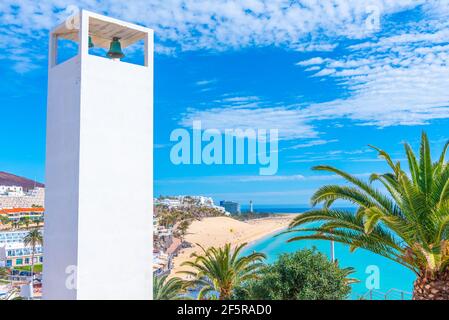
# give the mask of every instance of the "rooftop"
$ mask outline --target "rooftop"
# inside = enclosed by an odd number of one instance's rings
[[[5,214],[22,213],[41,212],[43,212],[46,210],[43,208],[39,207],[35,207],[33,208],[16,208],[0,209],[0,214]]]
[[[117,36],[120,40],[123,49],[141,40],[145,39],[149,29],[141,26],[129,23],[108,17],[103,16],[87,11],[83,11],[76,16],[55,28],[54,33],[57,37],[68,40],[79,42],[79,23],[82,12],[86,13],[89,19],[88,28],[89,26],[89,33],[95,46],[108,49],[113,38]],[[74,24],[70,22],[74,20]]]

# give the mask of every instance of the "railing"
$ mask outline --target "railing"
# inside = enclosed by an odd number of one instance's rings
[[[19,294],[19,290],[16,288],[12,288],[4,295],[0,297],[0,300],[12,300],[20,296]]]
[[[360,296],[361,301],[362,300],[410,300],[412,297],[412,293],[397,289],[393,288],[385,292],[373,289],[368,291],[364,294]]]

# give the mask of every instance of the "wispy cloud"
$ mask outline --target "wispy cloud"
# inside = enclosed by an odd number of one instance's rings
[[[290,175],[262,176],[207,176],[201,177],[179,178],[159,180],[155,183],[166,184],[177,184],[181,183],[202,184],[208,184],[225,183],[244,183],[271,182],[275,183],[300,181],[307,182],[318,181],[332,181],[341,180],[342,178],[336,175],[312,175],[306,176],[299,174],[294,174]],[[354,175],[357,177],[362,178],[369,177],[370,173],[359,173]]]
[[[310,59],[297,62],[296,65],[301,66],[314,66],[323,64],[325,61],[323,58],[319,57],[315,57]]]
[[[313,138],[317,137],[318,133],[314,127],[294,108],[265,106],[266,102],[254,104],[231,106],[227,104],[221,106],[203,110],[199,109],[190,109],[180,118],[179,125],[190,128],[195,120],[201,120],[203,129],[217,129],[223,132],[227,129],[266,129],[264,130],[277,129],[279,132],[279,138],[285,140],[294,139]]]
[[[338,140],[337,139],[327,140],[317,139],[319,140],[313,140],[305,143],[299,144],[289,147],[289,149],[296,149],[307,148],[315,146],[325,145],[331,143],[338,142]]]
[[[213,108],[199,111],[192,110],[186,114],[185,120],[194,117],[205,119],[207,123],[216,124],[220,118],[227,119],[229,124],[235,121],[237,126],[257,128],[276,125],[280,131],[281,139],[304,139],[320,137],[317,128],[321,120],[333,120],[348,119],[354,125],[378,127],[428,125],[432,120],[449,118],[449,27],[449,23],[443,14],[433,11],[441,4],[443,13],[448,5],[434,1],[432,6],[429,2],[423,3],[419,12],[429,16],[429,20],[425,19],[403,23],[399,28],[388,28],[369,41],[361,41],[343,48],[340,54],[334,54],[331,59],[327,56],[318,56],[297,62],[297,66],[311,73],[310,77],[325,80],[330,79],[346,93],[339,98],[324,102],[293,105],[287,102],[275,107],[269,104],[258,103],[255,107],[239,109],[225,108]],[[404,7],[411,8],[413,4],[404,2]]]
[[[296,51],[301,52],[330,52],[334,50],[334,49],[338,47],[338,44],[334,43],[335,44],[323,43],[312,43],[308,44],[304,44],[298,45],[295,49]]]
[[[352,162],[385,162],[385,159],[381,158],[354,158],[352,159],[347,159],[347,161]],[[405,158],[392,158],[393,162],[394,162],[401,161],[399,162],[407,161],[407,159]]]
[[[289,163],[310,163],[321,162],[340,161],[363,162],[386,161],[377,157],[371,158],[367,158],[370,154],[375,152],[369,148],[362,148],[364,149],[348,150],[332,150],[324,152],[309,152],[303,153],[296,155],[289,156]]]
[[[215,79],[211,79],[209,80],[201,80],[196,82],[195,84],[198,86],[206,86],[217,82],[217,80]]]
[[[307,109],[311,116],[330,118],[348,118],[358,122],[362,125],[370,125],[382,127],[398,125],[419,125],[428,124],[431,119],[438,119],[449,118],[449,77],[449,24],[439,24],[433,27],[440,30],[435,32],[423,32],[420,27],[416,27],[421,32],[413,31],[396,36],[384,37],[375,42],[364,43],[360,45],[351,47],[352,53],[339,59],[327,59],[323,64],[323,68],[314,75],[314,77],[331,77],[335,79],[352,94],[348,98],[312,105]]]
[[[217,100],[216,102],[229,103],[244,103],[255,102],[260,100],[260,98],[256,96],[233,96],[235,97],[231,97],[225,98],[221,100]]]

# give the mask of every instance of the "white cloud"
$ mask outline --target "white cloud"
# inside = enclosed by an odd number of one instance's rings
[[[360,159],[349,159],[346,161],[353,162],[385,162],[385,159],[381,158],[362,158]],[[400,158],[394,159],[393,157],[392,161],[395,162],[404,162],[408,160],[405,158]]]
[[[296,65],[301,66],[307,66],[320,65],[324,63],[326,61],[322,58],[320,57],[316,57],[308,60],[298,62]]]
[[[308,68],[304,70],[306,71],[309,72],[317,71],[320,70],[320,67],[318,66],[313,66],[311,67]]]
[[[316,129],[320,120],[350,119],[357,125],[382,127],[403,125],[407,126],[429,124],[432,119],[449,119],[449,23],[440,21],[434,22],[422,21],[405,27],[408,32],[398,31],[399,35],[386,35],[368,43],[358,46],[354,45],[347,48],[347,54],[330,58],[316,57],[296,63],[307,70],[320,68],[312,77],[326,79],[331,78],[348,93],[346,97],[322,103],[313,103],[306,105],[278,105],[274,107],[268,103],[259,102],[252,105],[235,108],[225,105],[204,110],[189,110],[181,124],[186,125],[194,118],[201,119],[209,128],[231,123],[234,127],[253,128],[271,128],[275,126],[280,129],[280,139],[318,138],[319,134]]]
[[[243,129],[241,130],[252,129],[257,130],[264,129],[266,130],[275,129],[279,130],[279,139],[286,139],[315,138],[318,134],[314,127],[307,122],[296,109],[285,107],[269,107],[258,105],[240,106],[230,106],[224,105],[204,110],[194,109],[189,109],[187,113],[183,115],[179,122],[180,126],[191,127],[194,120],[201,120],[202,129],[217,129],[223,132],[227,129]]]
[[[175,50],[194,50],[203,49],[218,50],[237,49],[250,46],[279,46],[302,51],[329,51],[335,49],[335,44],[328,40],[339,37],[362,38],[370,35],[374,32],[366,27],[366,22],[370,17],[367,8],[374,5],[382,16],[413,8],[426,2],[419,0],[402,0],[398,1],[380,0],[361,1],[357,0],[331,0],[327,1],[311,0],[249,0],[245,1],[235,0],[137,0],[133,1],[111,0],[78,0],[75,4],[79,7],[148,26],[156,31],[156,52],[162,54],[174,54]],[[13,38],[28,45],[34,39],[38,43],[47,39],[46,31],[71,14],[74,2],[70,0],[2,0],[0,4],[0,23],[2,30],[0,36],[8,32],[14,34]],[[434,0],[435,6],[427,5],[428,12],[435,12],[439,7],[438,1]],[[35,53],[47,47],[45,45],[38,48],[28,48],[28,52]],[[17,48],[17,44],[11,44],[9,48]]]
[[[219,100],[215,101],[217,102],[232,103],[248,103],[255,102],[260,100],[260,98],[256,96],[235,96],[233,97],[226,98]]]
[[[408,126],[429,124],[432,119],[449,119],[449,23],[440,23],[429,26],[427,21],[420,24],[415,24],[407,34],[387,35],[365,45],[348,47],[348,54],[331,58],[316,57],[300,62],[296,64],[310,71],[310,67],[321,67],[320,71],[310,76],[326,79],[331,78],[349,94],[345,97],[322,103],[278,106],[274,107],[269,104],[258,103],[237,109],[225,105],[220,108],[213,108],[199,111],[191,109],[184,120],[201,119],[211,127],[224,123],[233,123],[236,127],[269,128],[275,126],[279,129],[281,139],[315,138],[319,136],[316,128],[318,120],[349,119],[358,125],[383,127],[402,125]],[[431,30],[422,30],[426,27]]]
[[[215,83],[218,80],[214,79],[210,79],[212,80],[201,80],[196,82],[195,84],[198,86],[204,86]]]
[[[298,45],[295,49],[296,51],[301,52],[330,52],[334,50],[338,45],[339,44],[318,43],[320,44],[309,43],[311,44],[304,44]]]
[[[156,43],[154,47],[154,50],[157,54],[169,56],[172,56],[176,54],[176,48],[174,47],[170,47],[162,45],[163,44]]]
[[[336,69],[333,69],[327,68],[325,69],[324,69],[313,75],[315,77],[319,77],[328,76],[336,73]]]
[[[317,140],[313,140],[309,142],[295,145],[291,147],[288,148],[291,149],[296,149],[307,148],[315,146],[325,145],[331,143],[337,142],[339,141],[335,139],[329,140],[325,140],[319,139]]]
[[[339,58],[326,60],[323,64],[323,69],[314,76],[332,77],[352,94],[347,98],[311,105],[306,109],[310,117],[323,119],[348,118],[357,122],[361,125],[372,125],[381,127],[397,125],[419,125],[428,124],[431,119],[449,118],[449,41],[449,25],[440,25],[440,30],[435,32],[423,32],[420,25],[416,27],[420,32],[414,31],[396,36],[383,37],[376,41],[357,46],[352,46],[350,55]]]
[[[302,67],[316,68],[314,77],[332,78],[349,93],[347,98],[321,103],[297,106],[274,104],[263,105],[260,101],[235,101],[205,110],[189,109],[179,123],[187,125],[199,117],[207,127],[279,128],[282,139],[315,138],[319,134],[311,123],[318,120],[348,118],[361,125],[385,126],[427,124],[433,119],[449,118],[449,25],[447,21],[449,5],[447,0],[366,0],[331,0],[327,1],[311,0],[250,0],[246,1],[232,0],[209,1],[203,0],[159,0],[111,1],[79,0],[77,6],[151,27],[156,31],[157,53],[172,54],[179,50],[221,50],[238,49],[250,46],[277,46],[299,51],[333,50],[336,44],[342,45],[341,39],[361,39],[360,43],[341,50],[348,53],[340,57],[334,55],[333,59],[318,57],[297,63]],[[26,72],[45,62],[47,30],[67,15],[67,7],[74,2],[66,0],[2,0],[0,4],[0,48],[2,52],[0,59],[9,60],[13,69],[19,72]],[[379,31],[368,28],[369,9],[373,7],[377,8],[382,18],[411,9],[421,10],[422,19]]]

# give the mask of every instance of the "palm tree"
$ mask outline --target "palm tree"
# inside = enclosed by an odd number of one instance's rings
[[[6,278],[9,274],[10,273],[8,268],[4,267],[0,267],[0,279],[2,279]]]
[[[184,298],[181,296],[184,291],[183,288],[183,281],[179,278],[172,278],[167,281],[167,275],[159,277],[153,274],[153,300],[176,300]]]
[[[39,229],[36,228],[32,230],[25,236],[24,241],[24,245],[27,246],[31,246],[32,248],[31,263],[31,274],[32,280],[33,282],[34,276],[34,259],[36,246],[44,244],[43,243],[43,238],[42,234]]]
[[[18,229],[20,225],[20,224],[19,220],[15,219],[13,221],[12,219],[11,225],[13,229]]]
[[[11,223],[11,221],[7,215],[0,215],[0,223],[5,226],[6,226]]]
[[[264,266],[263,261],[266,257],[264,254],[255,252],[246,256],[240,256],[241,250],[245,247],[246,243],[236,247],[233,251],[230,244],[226,244],[224,247],[218,248],[213,247],[206,249],[199,245],[202,250],[202,254],[193,253],[191,256],[195,260],[182,263],[181,266],[186,266],[190,267],[195,271],[185,271],[179,272],[193,277],[195,280],[188,281],[187,285],[191,287],[200,287],[200,291],[198,295],[198,299],[205,299],[209,294],[218,293],[218,299],[223,300],[230,300],[234,287],[245,281],[258,278],[258,272]]]
[[[182,242],[184,242],[184,238],[187,233],[187,231],[191,223],[191,220],[182,220],[177,227],[177,233],[178,233],[180,237]]]
[[[445,155],[449,147],[449,142],[445,144],[442,154],[436,162],[432,162],[428,138],[423,132],[418,160],[409,144],[405,144],[405,151],[407,156],[410,175],[402,168],[399,161],[395,163],[387,152],[373,147],[386,162],[392,171],[384,174],[372,174],[368,184],[357,177],[330,166],[317,166],[315,170],[330,172],[344,178],[350,185],[330,185],[321,187],[311,198],[312,205],[323,204],[322,209],[313,209],[298,216],[291,224],[289,232],[299,232],[301,234],[289,240],[317,239],[334,241],[348,244],[352,251],[358,248],[363,248],[402,264],[416,273],[417,279],[414,284],[413,299],[449,299],[449,166],[445,159]],[[330,207],[337,200],[346,200],[357,206],[357,212]],[[378,183],[386,190],[385,194],[373,186],[374,181]],[[302,227],[307,224],[321,222],[320,226]]]
[[[20,218],[19,222],[24,225],[25,225],[26,229],[28,229],[31,222],[31,221],[30,217],[24,217]]]
[[[37,227],[41,226],[39,225],[44,222],[44,218],[42,216],[37,218],[36,217],[35,222]]]
[[[357,271],[352,267],[347,267],[341,269],[345,275],[345,283],[348,285],[359,283],[360,281],[359,279],[351,277],[351,275],[355,273]],[[338,263],[336,263],[336,264],[338,268]]]

